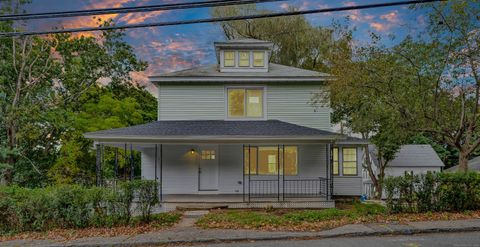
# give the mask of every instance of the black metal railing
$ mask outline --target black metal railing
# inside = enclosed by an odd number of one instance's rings
[[[283,185],[283,198],[296,198],[317,197],[327,197],[329,192],[329,186],[328,179],[319,177],[321,178],[305,179],[285,179]]]
[[[277,198],[279,194],[278,185],[278,180],[272,179],[254,179],[249,181],[248,194],[249,192],[249,198]]]
[[[261,179],[251,178],[248,182],[247,180],[248,185],[246,189],[247,197],[248,199],[253,198],[277,198],[278,200],[282,200],[290,198],[328,198],[330,193],[330,186],[329,179],[320,177],[318,178],[286,178],[278,180],[279,179]]]

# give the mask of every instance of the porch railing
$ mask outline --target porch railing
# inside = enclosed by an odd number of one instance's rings
[[[247,198],[278,198],[278,200],[282,200],[290,198],[329,198],[330,186],[329,179],[320,177],[318,178],[288,178],[277,180],[279,179],[258,179],[252,178],[248,181],[247,194],[248,192]]]

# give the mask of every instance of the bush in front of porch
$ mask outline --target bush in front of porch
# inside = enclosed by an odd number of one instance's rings
[[[180,214],[166,214],[152,215],[152,208],[158,201],[157,182],[137,180],[119,183],[116,187],[86,187],[74,185],[61,185],[35,189],[31,189],[13,186],[0,186],[0,235],[34,231],[45,231],[55,229],[78,229],[94,227],[133,226],[144,225],[148,223],[159,227],[164,226],[171,226],[180,219]],[[140,216],[131,216],[136,214]]]

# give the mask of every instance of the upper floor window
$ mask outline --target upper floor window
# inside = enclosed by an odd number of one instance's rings
[[[227,91],[228,97],[227,101],[228,107],[228,118],[262,118],[264,110],[263,97],[263,88],[228,88]]]
[[[253,54],[253,66],[256,67],[264,67],[265,65],[264,57],[265,53],[264,51],[254,51]]]
[[[224,66],[227,67],[234,67],[235,65],[235,52],[233,51],[224,51]]]
[[[246,51],[241,51],[237,54],[239,54],[239,67],[250,67],[250,52]]]

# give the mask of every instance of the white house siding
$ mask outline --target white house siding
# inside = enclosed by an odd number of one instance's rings
[[[323,107],[313,106],[310,102],[314,95],[324,90],[325,86],[317,85],[307,85],[291,84],[287,85],[283,84],[269,84],[267,88],[267,103],[268,119],[275,119],[291,123],[324,130],[331,130],[330,117],[331,110],[327,107]]]
[[[197,151],[199,147],[194,145],[163,145],[163,192],[166,194],[193,194],[198,193],[198,161],[188,152],[194,147]],[[243,168],[242,145],[219,145],[217,157],[219,162],[218,194],[241,194],[243,190],[243,183],[242,170]],[[313,178],[326,177],[326,166],[327,162],[326,151],[326,145],[298,145],[298,176],[286,176],[286,178]],[[149,148],[142,151],[142,178],[151,180],[154,179],[154,148]],[[267,178],[276,179],[277,176],[256,176],[256,178]],[[160,174],[160,161],[157,162],[158,168],[156,173]],[[248,182],[248,175],[245,180]]]
[[[193,85],[158,85],[158,120],[224,120],[226,112],[225,89],[228,85],[210,84],[197,84]],[[287,85],[278,83],[272,83],[265,85],[266,99],[266,115],[267,119],[273,119],[324,130],[330,130],[331,126],[330,121],[330,108],[326,107],[314,107],[309,102],[315,94],[322,91],[325,86],[308,84],[291,84]]]

